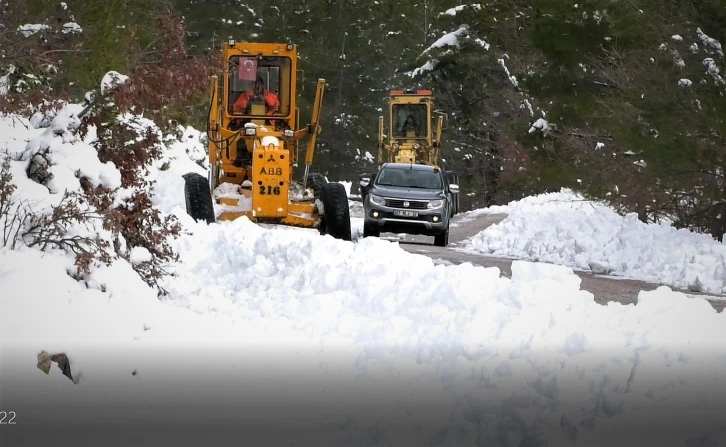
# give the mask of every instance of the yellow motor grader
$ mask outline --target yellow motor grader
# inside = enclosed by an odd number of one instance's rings
[[[385,163],[404,163],[429,165],[438,167],[440,162],[439,154],[442,138],[442,132],[446,129],[445,122],[447,115],[442,112],[434,110],[434,96],[432,91],[427,89],[417,90],[390,90],[388,99],[389,131],[387,136],[384,131],[384,117],[379,115],[378,144],[378,167]],[[368,187],[375,174],[371,173],[366,173],[360,176],[361,195],[365,198]],[[451,171],[446,171],[445,175],[449,183],[458,185],[458,175]],[[453,194],[454,203],[453,214],[459,213],[459,193]]]
[[[244,216],[255,222],[317,229],[338,239],[351,240],[351,227],[347,192],[341,183],[328,183],[323,175],[310,172],[317,136],[320,132],[320,111],[325,85],[325,79],[319,79],[310,123],[301,129],[297,97],[297,48],[295,44],[237,42],[230,40],[222,45],[221,71],[212,76],[212,89],[207,130],[210,171],[207,178],[197,173],[184,174],[187,213],[195,219],[209,222],[232,220]],[[293,180],[293,169],[297,165],[300,140],[309,136],[305,157],[305,170],[302,181]]]
[[[378,165],[388,162],[437,165],[445,114],[432,111],[434,98],[431,90],[391,90],[389,98],[389,132],[386,139],[384,131],[384,116],[379,116],[378,149]],[[433,114],[438,114],[434,129]]]

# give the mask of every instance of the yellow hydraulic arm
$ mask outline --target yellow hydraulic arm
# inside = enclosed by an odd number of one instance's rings
[[[443,121],[443,117],[439,116],[437,120],[437,124],[435,140],[436,143],[440,144],[442,136]]]
[[[307,147],[305,161],[305,171],[303,181],[303,187],[307,187],[307,177],[309,173],[309,169],[312,163],[313,159],[317,135],[320,133],[320,121],[321,105],[323,97],[325,85],[325,79],[321,78],[318,81],[311,122],[308,128],[307,132],[311,132],[312,134]]]
[[[379,115],[379,124],[378,147],[378,162],[379,164],[383,163],[384,137],[383,139],[384,129],[384,117]]]
[[[218,144],[220,137],[221,124],[219,119],[218,88],[218,83],[219,79],[217,75],[211,77],[212,96],[209,111],[207,132],[208,142],[208,153],[211,170],[210,183],[210,188],[214,188],[213,182],[217,177],[219,170],[219,165],[218,152],[220,148]]]
[[[437,120],[436,133],[435,138],[433,142],[432,153],[430,156],[430,162],[435,163],[433,164],[438,164],[438,158],[439,148],[441,144],[443,127],[443,116],[439,116]]]

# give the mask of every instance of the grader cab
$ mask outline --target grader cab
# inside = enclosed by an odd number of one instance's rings
[[[446,128],[447,115],[434,109],[434,96],[432,90],[390,90],[388,105],[389,119],[387,136],[384,130],[384,116],[379,116],[378,145],[378,167],[384,163],[406,163],[439,166],[440,162],[439,151],[442,139],[442,133]],[[374,173],[367,173],[362,175],[360,179],[361,192],[364,197]],[[458,175],[451,171],[445,171],[448,183],[458,185]],[[459,196],[457,192],[454,196],[454,214],[459,212]]]
[[[389,132],[386,139],[384,135],[384,116],[379,116],[378,155],[378,164],[389,162],[437,165],[445,114],[433,110],[433,94],[431,90],[391,90],[389,98]],[[433,114],[438,115],[434,128]]]
[[[232,40],[223,44],[220,72],[212,76],[212,88],[207,130],[209,162],[208,178],[196,173],[189,173],[184,176],[187,211],[194,219],[209,222],[232,220],[244,216],[255,222],[318,229],[321,233],[345,240],[351,240],[349,208],[346,190],[340,183],[328,183],[321,174],[310,173],[317,136],[320,132],[320,116],[325,80],[319,78],[310,124],[300,128],[297,98],[297,48],[294,44],[240,43]],[[305,155],[305,172],[301,181],[295,181],[293,171],[299,160],[300,141],[309,137]]]

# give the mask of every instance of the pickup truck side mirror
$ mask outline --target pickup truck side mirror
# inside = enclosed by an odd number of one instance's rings
[[[363,196],[365,196],[366,195],[368,190],[371,186],[371,183],[372,179],[375,175],[376,174],[369,173],[365,173],[359,176],[359,182],[361,194]]]
[[[369,185],[371,181],[374,176],[374,174],[370,173],[364,173],[360,175],[359,179],[359,183],[361,187],[365,187]]]
[[[455,184],[450,184],[449,187],[450,192],[454,193],[458,193],[459,191],[459,185]]]

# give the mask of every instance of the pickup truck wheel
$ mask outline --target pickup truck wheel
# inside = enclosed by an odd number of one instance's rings
[[[436,246],[445,247],[448,245],[449,241],[449,228],[447,227],[444,231],[434,237],[434,245]]]
[[[324,214],[322,218],[321,234],[328,234],[337,239],[348,241],[352,241],[351,228],[351,223],[347,193],[344,186],[339,183],[325,183],[321,185],[320,194],[320,199],[323,205]]]
[[[193,219],[205,221],[210,224],[216,221],[212,197],[208,180],[203,176],[197,173],[191,172],[182,176],[185,182],[184,190],[186,202],[186,211]]]
[[[363,233],[363,237],[380,237],[380,231],[376,228],[374,228],[368,225],[364,225]]]

